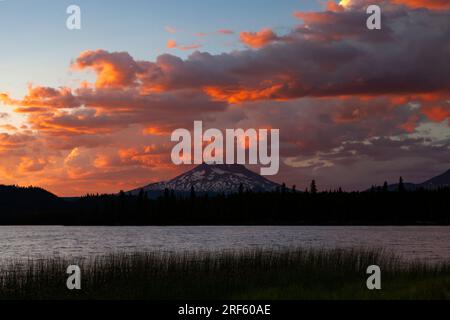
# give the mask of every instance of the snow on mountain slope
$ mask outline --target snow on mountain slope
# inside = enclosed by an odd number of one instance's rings
[[[131,191],[131,193],[136,193],[141,190],[148,191],[161,191],[167,188],[179,192],[190,192],[192,187],[196,192],[209,193],[233,193],[238,192],[241,184],[244,190],[249,190],[255,192],[265,192],[275,190],[279,185],[269,180],[254,172],[249,170],[244,165],[214,165],[202,164],[187,172],[169,181],[156,183]]]

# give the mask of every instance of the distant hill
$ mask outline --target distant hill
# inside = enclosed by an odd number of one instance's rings
[[[405,190],[408,191],[413,191],[419,189],[418,184],[410,183],[406,183],[405,181],[404,186]],[[398,191],[399,185],[400,184],[392,184],[388,185],[388,191]]]
[[[196,193],[205,194],[217,194],[222,193],[229,194],[238,192],[241,185],[244,190],[256,192],[267,192],[274,191],[279,185],[248,169],[243,165],[228,165],[224,164],[216,165],[201,164],[193,169],[169,181],[154,183],[128,192],[131,194],[137,194],[142,190],[151,195],[157,194],[162,192],[166,189],[173,190],[179,194],[189,194],[192,188]]]
[[[450,187],[450,170],[449,170],[444,173],[435,177],[432,178],[420,184],[420,187],[423,187],[427,189],[435,189],[441,187]]]
[[[55,195],[49,192],[44,189],[37,187],[24,187],[14,186],[0,185],[0,205],[17,205],[21,206],[26,205],[35,205],[42,202],[57,201],[59,198]]]
[[[450,170],[449,170],[444,173],[440,175],[434,177],[424,182],[415,184],[416,183],[404,183],[405,190],[410,191],[412,191],[420,189],[434,190],[440,188],[450,187]],[[388,191],[398,191],[399,184],[395,184],[390,184],[388,187]]]
[[[60,211],[63,205],[63,200],[59,198],[55,195],[41,188],[35,187],[24,187],[0,185],[0,223],[7,223],[11,221],[18,222],[34,222],[32,219],[33,215],[42,214],[49,216]],[[41,222],[45,222],[45,217],[43,217]]]

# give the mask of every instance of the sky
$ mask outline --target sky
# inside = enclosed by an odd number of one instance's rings
[[[280,128],[280,171],[272,180],[304,188],[315,178],[320,189],[360,190],[385,181],[396,182],[401,175],[409,182],[421,182],[450,168],[450,3],[445,0],[361,0],[327,1],[273,0],[220,1],[216,0],[100,1],[0,0],[0,37],[3,41],[0,52],[0,184],[36,185],[62,196],[70,196],[126,190],[173,177],[191,167],[173,165],[170,158],[171,147],[170,134],[175,128],[192,128],[194,120],[202,120],[207,128]],[[381,30],[368,30],[366,7],[374,2],[382,8]],[[68,30],[66,8],[73,3],[81,8],[81,30]]]

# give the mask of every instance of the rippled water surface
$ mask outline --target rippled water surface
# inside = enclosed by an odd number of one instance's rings
[[[128,252],[158,250],[167,251],[203,251],[252,248],[272,248],[313,247],[320,248],[383,247],[401,255],[406,259],[419,259],[430,262],[450,261],[450,227],[316,227],[306,226],[284,227],[275,226],[239,227],[202,227],[198,226],[178,227],[73,227],[47,226],[0,226],[0,259],[32,259],[56,256],[77,257],[85,257],[116,252]]]

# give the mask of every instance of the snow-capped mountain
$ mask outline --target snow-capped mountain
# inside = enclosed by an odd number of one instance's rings
[[[241,183],[244,190],[256,192],[265,192],[275,190],[279,185],[248,169],[242,165],[225,165],[227,164],[215,165],[201,164],[193,169],[167,182],[160,182],[152,184],[130,191],[130,193],[134,194],[138,193],[142,190],[148,192],[158,192],[168,189],[181,193],[185,193],[190,192],[193,186],[195,192],[204,193],[238,193]]]

